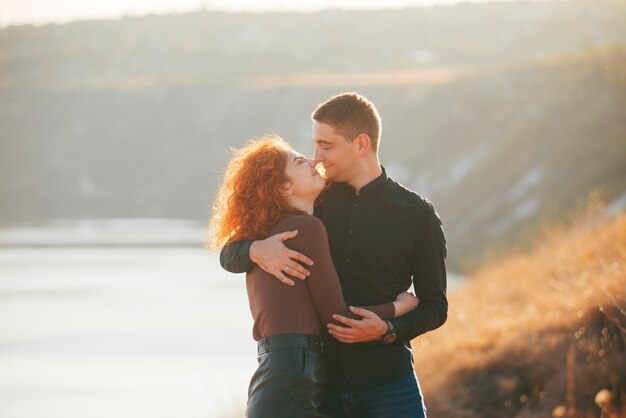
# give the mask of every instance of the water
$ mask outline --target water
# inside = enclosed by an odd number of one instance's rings
[[[248,382],[256,366],[256,346],[251,336],[252,323],[247,303],[244,276],[226,273],[220,268],[217,257],[199,247],[128,248],[0,248],[0,417],[5,418],[154,418],[167,417],[178,418],[241,417],[245,404]]]
[[[251,335],[252,324],[246,298],[244,277],[223,272],[216,258],[201,248],[109,249],[54,248],[50,249],[0,249],[0,416],[9,418],[198,417],[241,416],[247,393],[248,382],[256,365],[256,347]]]

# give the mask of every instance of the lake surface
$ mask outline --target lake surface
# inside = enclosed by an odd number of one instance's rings
[[[0,248],[0,417],[15,418],[186,418],[241,417],[245,404],[248,382],[256,366],[256,345],[252,338],[252,323],[246,297],[244,276],[226,273],[220,268],[217,257],[200,247],[163,247],[153,248]]]

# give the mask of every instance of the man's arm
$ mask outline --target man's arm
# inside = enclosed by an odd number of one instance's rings
[[[433,206],[429,203],[428,220],[420,242],[416,247],[415,261],[413,279],[415,293],[420,299],[419,306],[414,310],[391,321],[395,327],[398,338],[403,340],[409,341],[418,336],[443,325],[447,319],[448,303],[446,294],[447,280],[445,262],[447,254],[446,240],[441,220]]]
[[[286,247],[283,242],[294,237],[299,233],[295,231],[289,231],[274,235],[262,240],[253,241],[249,240],[234,241],[222,248],[220,255],[220,264],[226,270],[233,273],[249,272],[256,264],[264,270],[273,275],[286,284],[291,286],[295,284],[290,278],[286,277],[284,273],[303,280],[311,273],[296,260],[300,261],[309,265],[313,265],[313,261],[302,254]]]
[[[220,253],[220,263],[222,268],[232,273],[239,273],[248,272],[253,268],[254,264],[251,260],[249,254],[250,247],[254,240],[242,240],[240,241],[234,241],[223,247]]]

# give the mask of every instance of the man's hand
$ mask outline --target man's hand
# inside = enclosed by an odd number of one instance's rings
[[[332,324],[327,325],[330,334],[339,341],[345,343],[354,343],[380,340],[385,334],[388,328],[387,324],[374,313],[365,309],[350,306],[350,310],[355,314],[364,318],[360,320],[351,319],[337,314],[333,315],[333,319],[348,326],[344,327]]]
[[[303,280],[310,275],[310,271],[294,260],[298,260],[309,265],[313,265],[313,261],[299,252],[291,250],[285,246],[283,242],[294,237],[298,234],[297,230],[293,231],[289,231],[271,236],[264,240],[254,241],[250,248],[249,253],[250,259],[264,270],[278,278],[282,282],[292,287],[296,283],[283,274],[285,273]]]

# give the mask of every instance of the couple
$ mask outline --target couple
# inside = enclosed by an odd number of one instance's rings
[[[362,95],[344,92],[319,105],[312,115],[315,161],[307,159],[292,149],[280,138],[273,136],[253,141],[237,151],[227,168],[224,183],[218,193],[211,222],[211,245],[221,249],[221,265],[230,272],[245,272],[248,296],[254,322],[253,335],[258,342],[258,367],[250,382],[246,417],[265,418],[343,417],[347,418],[426,417],[426,411],[417,379],[414,373],[410,340],[443,324],[447,317],[446,278],[446,242],[440,219],[431,203],[388,177],[378,158],[382,122],[374,105]],[[316,163],[323,165],[325,180],[316,169]],[[406,292],[413,283],[417,298]]]

